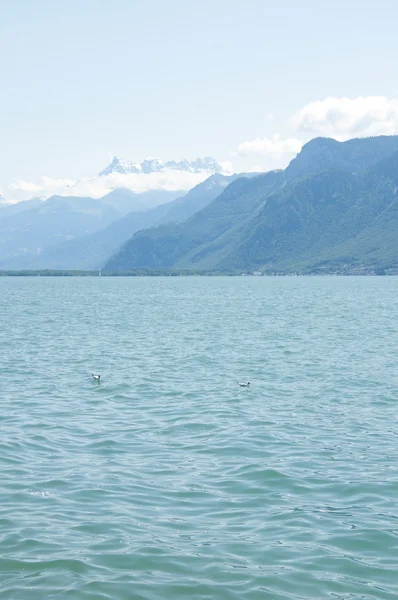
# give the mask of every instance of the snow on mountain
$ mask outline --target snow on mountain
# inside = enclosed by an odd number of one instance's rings
[[[111,163],[95,177],[84,177],[76,180],[60,178],[55,179],[47,176],[41,176],[38,181],[14,180],[8,187],[7,200],[9,204],[30,199],[34,195],[44,200],[54,195],[61,196],[72,196],[96,198],[98,199],[115,190],[123,188],[138,194],[155,191],[177,192],[181,195],[216,173],[228,173],[229,171],[225,164],[221,166],[214,158],[208,157],[200,158],[190,161],[186,159],[168,161],[164,162],[157,158],[147,158],[141,162],[134,162],[114,157]]]
[[[169,170],[182,171],[193,173],[209,172],[209,174],[218,172],[222,172],[222,168],[212,157],[197,158],[191,162],[186,159],[182,159],[178,161],[173,160],[164,162],[158,158],[147,158],[140,163],[126,160],[120,158],[115,156],[110,164],[103,170],[99,174],[99,176],[105,176],[114,173],[130,174],[131,173],[143,173],[147,174]]]

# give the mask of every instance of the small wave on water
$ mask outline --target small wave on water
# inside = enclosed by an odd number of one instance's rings
[[[0,278],[1,405],[0,480],[0,598],[7,600],[193,599],[298,600],[390,600],[398,598],[398,458],[396,447],[398,433],[396,349],[398,345],[398,299],[396,278]],[[250,389],[238,388],[236,381],[252,381]],[[91,372],[101,373],[101,383],[92,381]]]

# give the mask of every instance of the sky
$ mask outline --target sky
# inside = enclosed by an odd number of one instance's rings
[[[243,172],[284,167],[306,141],[320,135],[342,140],[360,136],[398,133],[398,82],[396,78],[398,3],[394,0],[323,0],[200,0],[0,0],[0,194],[11,200],[63,192],[73,182],[80,180],[79,193],[99,187],[97,175],[115,155],[138,162],[149,156],[167,160],[213,156],[228,170]]]

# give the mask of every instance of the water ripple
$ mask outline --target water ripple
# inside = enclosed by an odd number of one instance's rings
[[[398,598],[398,461],[396,447],[398,433],[396,349],[398,345],[398,279],[390,278],[0,278],[1,409],[0,466],[0,598],[7,600],[163,599],[168,598],[271,600],[293,599],[378,600]],[[239,389],[237,380],[252,380],[251,389]],[[101,384],[91,380],[90,372],[101,372]]]

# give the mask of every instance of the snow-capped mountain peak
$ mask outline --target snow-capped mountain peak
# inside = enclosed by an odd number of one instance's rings
[[[113,173],[121,173],[125,174],[132,173],[150,173],[168,170],[174,170],[195,173],[206,172],[211,173],[222,172],[222,168],[213,158],[209,157],[197,158],[191,162],[186,159],[180,159],[178,162],[173,160],[164,162],[158,158],[152,158],[148,157],[141,162],[136,162],[125,160],[115,156],[109,165],[99,173],[99,176],[104,176]]]
[[[128,161],[115,156],[111,162],[104,170],[99,173],[99,176],[106,175],[116,172],[119,173],[141,173],[141,167],[140,163],[135,163],[132,161]]]

